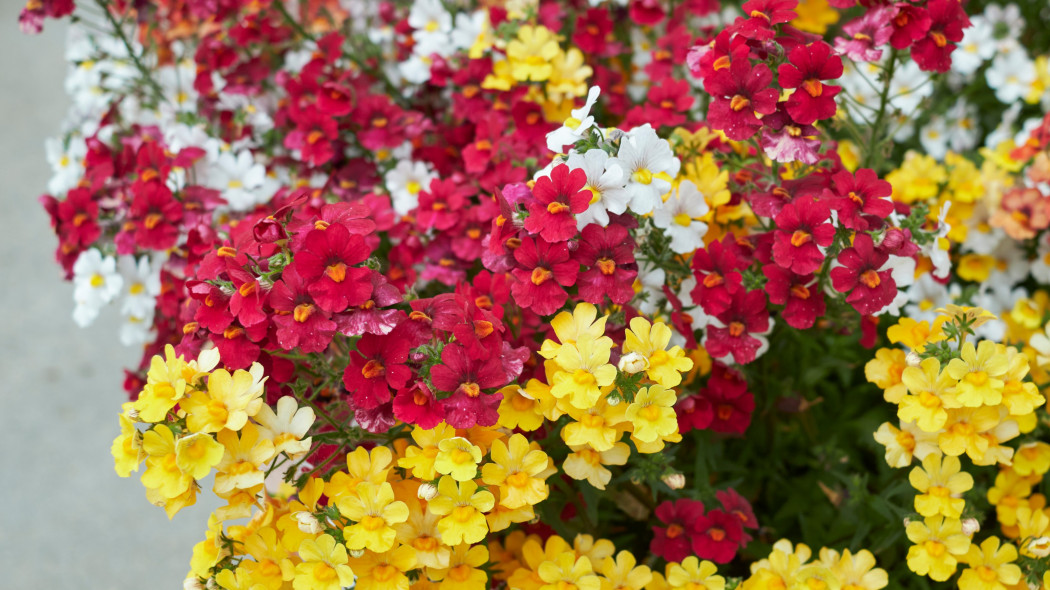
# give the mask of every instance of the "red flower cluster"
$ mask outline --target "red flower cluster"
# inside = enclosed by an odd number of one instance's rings
[[[758,524],[749,503],[733,489],[717,491],[717,498],[723,507],[705,512],[705,505],[698,500],[684,499],[663,502],[655,509],[655,515],[665,526],[653,526],[654,537],[650,545],[651,552],[670,562],[680,562],[690,555],[720,563],[729,563],[735,556],[737,551],[747,545],[751,538],[744,529],[758,529]]]

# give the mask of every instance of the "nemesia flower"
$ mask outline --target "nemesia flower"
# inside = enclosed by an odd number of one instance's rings
[[[565,164],[554,166],[549,176],[540,176],[532,190],[536,201],[529,204],[529,216],[525,219],[524,226],[526,230],[541,237],[548,242],[561,242],[577,234],[575,215],[585,211],[592,197],[592,192],[585,190],[586,174],[582,169],[573,169]]]
[[[627,180],[626,190],[630,196],[629,207],[632,212],[642,215],[652,212],[662,201],[660,197],[671,189],[671,180],[678,174],[681,164],[672,151],[667,141],[658,137],[651,125],[646,124],[630,131],[621,141],[614,163],[622,169]]]
[[[797,274],[804,275],[816,271],[823,264],[824,256],[819,247],[828,247],[834,238],[835,228],[828,220],[830,212],[826,201],[808,198],[794,200],[786,205],[775,218],[777,229],[774,234],[773,257],[776,264]]]
[[[656,227],[664,229],[671,238],[670,246],[673,251],[680,254],[690,253],[703,245],[702,237],[706,234],[708,227],[701,219],[708,213],[709,208],[703,196],[692,181],[686,180],[678,184],[662,207],[653,212],[653,222]]]
[[[853,246],[840,252],[838,260],[843,266],[834,268],[829,272],[836,292],[847,293],[846,301],[861,313],[873,313],[888,305],[896,295],[896,286],[888,270],[879,270],[888,259],[888,255],[874,247],[873,241],[869,235],[861,233],[855,237]]]
[[[838,86],[825,84],[821,81],[838,79],[843,73],[841,59],[833,54],[830,46],[822,41],[805,46],[797,46],[788,55],[788,63],[778,66],[779,84],[786,89],[796,89],[787,102],[787,110],[793,119],[802,125],[811,124],[818,120],[831,118],[836,112],[835,96],[842,88]]]
[[[562,306],[568,297],[563,287],[571,286],[576,282],[579,264],[570,260],[567,246],[561,242],[552,244],[541,239],[525,238],[514,252],[515,259],[520,266],[511,272],[517,280],[511,288],[517,303],[541,315],[549,315]]]
[[[714,99],[709,108],[707,123],[713,128],[723,130],[728,138],[738,141],[749,139],[763,125],[756,115],[770,115],[776,110],[777,90],[768,86],[772,80],[772,71],[763,63],[754,66],[747,60],[736,59],[732,62],[728,69],[718,70],[715,75],[704,79],[704,87]]]

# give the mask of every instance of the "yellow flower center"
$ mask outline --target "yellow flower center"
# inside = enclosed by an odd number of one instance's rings
[[[458,465],[463,465],[469,463],[473,464],[474,460],[470,452],[461,448],[456,448],[451,453],[451,461]]]
[[[636,182],[640,184],[647,185],[651,184],[653,179],[653,173],[649,170],[645,168],[641,168],[634,172],[631,178]]]
[[[574,383],[584,387],[596,384],[596,379],[591,373],[582,369],[577,369],[573,374],[572,378]]]
[[[134,295],[138,295],[144,292],[145,288],[142,283],[137,282],[130,285],[129,290],[130,294]]]
[[[979,578],[984,582],[989,583],[997,581],[999,576],[997,572],[993,569],[987,566],[981,566],[975,568],[975,569]]]
[[[244,461],[240,461],[232,465],[227,469],[227,473],[231,475],[244,475],[256,470],[255,465],[250,462]]]
[[[828,587],[827,583],[823,580],[818,578],[809,578],[806,583],[808,588],[815,590],[826,590]]]
[[[328,582],[338,578],[337,571],[326,563],[320,562],[314,567],[313,576],[318,582]]]
[[[105,279],[100,273],[96,273],[91,276],[90,282],[91,286],[97,288],[102,287],[105,283]]]
[[[579,457],[588,464],[594,467],[598,466],[601,462],[599,453],[588,447],[576,452]]]
[[[359,523],[367,530],[373,532],[381,529],[386,526],[385,520],[381,517],[374,515],[367,515]]]
[[[425,553],[431,552],[438,548],[440,543],[436,538],[428,536],[421,536],[412,541],[412,545],[418,552]]]
[[[927,409],[939,408],[941,405],[941,399],[936,395],[928,391],[922,391],[918,396],[920,405]]]
[[[692,218],[686,213],[680,213],[674,216],[674,222],[679,225],[684,227],[688,227],[692,222]]]
[[[420,183],[414,180],[407,182],[406,185],[406,190],[412,195],[416,195],[420,192],[422,187]]]
[[[988,381],[988,374],[984,371],[976,371],[968,374],[965,378],[967,382],[976,387],[984,386]]]
[[[933,497],[940,498],[948,498],[950,495],[950,491],[948,488],[941,486],[932,486],[928,489],[927,494]]]
[[[604,420],[602,416],[593,414],[586,414],[581,417],[580,421],[585,427],[590,428],[599,428],[604,424]]]
[[[599,202],[601,198],[601,193],[595,187],[587,185],[589,186],[585,187],[591,192],[592,196],[589,202],[589,206],[595,204]]]
[[[566,119],[564,124],[571,129],[575,130],[580,126],[582,122],[578,119],[574,117],[570,117]]]
[[[564,580],[560,580],[555,584],[556,590],[577,590],[577,586],[571,582]]]
[[[530,478],[526,473],[519,471],[508,476],[506,482],[510,487],[521,488],[526,486]]]
[[[466,523],[473,517],[476,511],[472,506],[458,506],[453,510],[451,515],[454,521],[461,523]]]
[[[931,558],[938,559],[944,556],[947,552],[945,545],[937,541],[931,541],[933,540],[924,542],[924,547],[927,553]]]
[[[646,406],[639,412],[644,419],[650,422],[656,422],[660,416],[660,408],[654,405]]]
[[[458,583],[465,583],[470,579],[473,569],[469,564],[459,564],[448,571],[447,577]]]

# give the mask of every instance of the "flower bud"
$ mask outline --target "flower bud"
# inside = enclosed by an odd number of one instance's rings
[[[296,520],[300,531],[307,534],[319,534],[324,530],[320,523],[314,515],[307,511],[300,511],[293,514],[293,516]]]
[[[661,479],[668,487],[674,490],[684,489],[686,482],[685,474],[680,473],[670,473],[663,476]]]
[[[1042,536],[1031,539],[1028,543],[1025,552],[1036,558],[1044,558],[1050,555],[1050,537],[1045,536]]]
[[[907,366],[912,367],[918,367],[921,363],[922,360],[918,353],[914,351],[909,351],[906,356],[906,362]]]
[[[362,557],[365,553],[365,549],[350,549],[349,552],[350,556],[354,558],[358,558]]]
[[[614,407],[618,405],[623,401],[619,394],[620,393],[615,392],[605,398],[606,404],[611,407]]]
[[[417,489],[417,497],[425,501],[431,500],[438,495],[438,490],[432,483],[424,483]]]
[[[205,588],[208,590],[214,590],[220,587],[218,585],[217,582],[213,579],[215,578],[209,578],[205,584]]]
[[[287,239],[287,234],[285,230],[278,221],[270,217],[266,217],[257,222],[253,228],[253,235],[256,241],[260,243],[273,243],[278,241]]]
[[[631,375],[641,372],[649,368],[649,362],[647,358],[635,352],[622,356],[617,366],[621,372]]]
[[[184,580],[183,585],[184,590],[203,590],[204,587],[200,581],[196,576],[192,575]]]
[[[963,534],[971,537],[980,530],[980,525],[978,520],[974,518],[969,518],[962,520],[961,525]]]

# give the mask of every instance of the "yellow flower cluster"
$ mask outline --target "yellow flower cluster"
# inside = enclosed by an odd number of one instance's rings
[[[847,549],[841,553],[827,548],[820,549],[818,559],[811,561],[812,550],[802,543],[794,545],[785,538],[774,543],[772,552],[766,558],[751,564],[751,574],[739,587],[743,590],[771,590],[787,588],[807,589],[811,588],[863,590],[878,590],[888,585],[887,571],[876,567],[876,560],[870,551],[864,550],[854,553]]]
[[[582,302],[571,312],[561,312],[550,322],[558,341],[546,340],[540,349],[548,384],[532,378],[523,390],[516,386],[505,387],[499,413],[499,426],[530,431],[538,429],[545,420],[554,421],[566,415],[571,419],[559,433],[571,450],[563,465],[565,472],[574,479],[586,481],[602,490],[613,475],[605,466],[625,464],[630,454],[630,447],[620,439],[629,432],[630,438],[640,453],[658,453],[667,443],[681,440],[673,407],[677,399],[674,389],[682,383],[682,374],[692,370],[693,362],[679,346],[668,347],[672,334],[668,326],[659,322],[652,324],[643,318],[635,317],[626,331],[619,368],[610,364],[614,340],[604,334],[607,317],[598,318],[596,306]]]
[[[214,492],[228,503],[216,513],[220,521],[248,516],[259,498],[267,471],[280,455],[296,460],[308,452],[312,441],[304,437],[316,418],[311,408],[300,408],[291,396],[280,399],[275,410],[263,402],[265,378],[260,364],[253,364],[248,371],[216,369],[219,359],[217,349],[203,351],[198,359],[187,362],[168,344],[164,357],[156,356],[152,359],[145,386],[135,401],[124,404],[120,417],[121,433],[113,442],[112,451],[118,476],[127,477],[145,463],[141,478],[151,502],[164,507],[170,518],[182,508],[195,503],[200,481],[215,469]],[[141,432],[136,423],[145,424]]]
[[[1050,467],[1050,444],[1028,443],[1016,450],[1003,444],[1036,427],[1035,410],[1047,401],[1029,378],[1029,356],[1016,348],[986,340],[975,344],[967,339],[973,328],[995,317],[983,309],[948,306],[933,324],[905,319],[888,331],[890,341],[906,345],[912,352],[882,349],[866,367],[867,378],[884,390],[884,398],[897,405],[900,430],[886,422],[874,436],[886,449],[886,461],[893,467],[909,467],[914,456],[922,463],[909,472],[909,480],[915,490],[914,509],[923,518],[906,523],[906,535],[913,544],[906,559],[910,570],[942,582],[954,575],[960,563],[967,565],[957,582],[962,590],[1009,587],[1021,580],[1017,548],[993,536],[978,544],[972,537],[977,528],[975,520],[963,518],[966,505],[963,495],[974,487],[973,477],[962,468],[961,456],[966,455],[974,465],[1000,465],[1003,470],[988,495],[1007,537],[1021,540],[1023,551],[1041,551],[1043,543],[1050,548],[1050,538],[1042,539],[1050,527],[1050,518],[1042,512],[1045,499],[1039,497],[1028,503],[1034,476],[1037,482]]]
[[[508,41],[505,47],[506,59],[493,62],[493,72],[486,77],[481,88],[508,91],[519,83],[543,83],[543,93],[535,86],[536,93],[529,96],[530,101],[543,105],[548,120],[557,121],[565,119],[573,106],[573,99],[588,95],[588,80],[594,71],[585,61],[583,53],[575,46],[563,51],[556,34],[543,25],[524,24],[518,28],[516,36]]]

